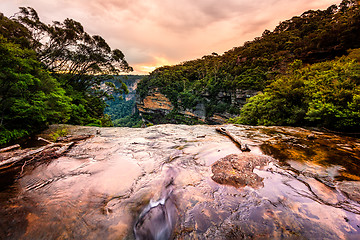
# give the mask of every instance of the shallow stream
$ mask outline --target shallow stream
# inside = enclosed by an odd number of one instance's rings
[[[95,134],[93,138],[79,143],[62,157],[44,163],[26,167],[21,175],[16,174],[13,182],[3,180],[0,195],[0,239],[134,239],[133,227],[143,209],[151,202],[161,200],[164,187],[172,177],[173,183],[171,192],[176,219],[173,235],[174,239],[240,239],[244,238],[267,239],[360,239],[360,140],[298,128],[272,127],[223,126],[249,146],[254,154],[273,156],[273,161],[266,166],[253,171],[263,179],[261,185],[255,189],[248,186],[237,188],[212,181],[211,164],[228,154],[243,154],[230,139],[216,132],[214,126],[159,125],[143,129],[75,127],[68,129],[74,134]]]

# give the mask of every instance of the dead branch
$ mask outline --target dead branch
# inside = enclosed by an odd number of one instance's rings
[[[87,139],[93,137],[93,135],[79,135],[75,136],[69,135],[71,136],[60,137],[55,141],[58,142],[74,142]]]
[[[227,136],[239,147],[242,152],[249,152],[251,151],[247,144],[242,144],[240,140],[233,134],[228,131],[224,128],[216,128],[216,131],[222,134]]]
[[[0,153],[9,151],[20,148],[20,146],[21,145],[18,144],[14,145],[0,149]]]
[[[20,155],[11,157],[3,161],[0,161],[0,171],[8,169],[14,166],[22,165],[21,172],[23,172],[26,165],[32,162],[39,161],[43,161],[60,157],[62,155],[78,141],[93,137],[93,135],[80,135],[76,136],[68,136],[60,138],[56,140],[61,142],[54,143],[40,137],[37,139],[50,143],[47,145],[34,150],[30,150]],[[0,150],[4,151],[8,151],[17,147],[16,145]]]
[[[3,169],[8,168],[18,163],[21,163],[22,161],[27,159],[33,156],[42,152],[47,149],[61,145],[62,144],[54,143],[39,148],[34,150],[29,151],[24,154],[18,156],[12,157],[11,158],[4,161],[0,162],[0,170]]]
[[[55,143],[48,140],[41,137],[38,137],[38,140],[41,141],[45,142],[49,144],[52,144]]]
[[[23,175],[22,174],[27,163],[27,162],[26,160],[22,166],[21,171],[19,175]]]
[[[66,144],[59,149],[55,152],[56,155],[61,156],[63,154],[71,147],[76,143],[74,142],[69,142],[71,143]]]

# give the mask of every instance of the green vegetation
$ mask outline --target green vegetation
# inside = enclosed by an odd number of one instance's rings
[[[333,129],[345,131],[360,131],[360,62],[353,57],[360,58],[360,49],[356,49],[347,57],[342,57],[335,60],[318,63],[301,68],[301,61],[296,61],[290,65],[289,72],[276,78],[276,80],[265,89],[263,93],[249,99],[248,103],[242,108],[240,117],[231,121],[238,123],[254,125],[276,125],[309,126],[320,126]]]
[[[121,94],[127,92],[126,85],[120,84],[118,88],[114,84],[106,83],[107,88],[101,88],[104,79],[108,79],[121,72],[127,72],[133,70],[126,61],[122,52],[118,49],[112,50],[101,36],[91,36],[85,32],[81,24],[71,19],[65,19],[63,23],[55,22],[49,25],[41,22],[35,10],[31,8],[21,8],[19,13],[12,19],[7,18],[0,13],[0,146],[22,137],[31,134],[44,128],[50,123],[61,123],[102,126],[112,126],[111,119],[103,113],[106,106],[105,100],[111,98],[111,94]]]
[[[309,124],[344,130],[351,130],[356,124],[343,121],[352,114],[339,109],[349,104],[353,107],[356,101],[349,96],[341,100],[323,100],[318,96],[308,97],[315,100],[310,105],[311,111],[306,111],[301,107],[296,107],[298,102],[302,103],[302,90],[296,87],[297,82],[290,82],[295,86],[288,86],[289,78],[293,79],[291,69],[301,62],[305,67],[302,71],[296,71],[298,75],[304,74],[304,79],[315,68],[319,71],[337,71],[335,66],[333,70],[328,70],[330,64],[336,64],[331,61],[338,57],[346,56],[349,50],[360,48],[360,7],[356,0],[343,0],[339,6],[333,5],[325,10],[309,11],[280,23],[273,31],[265,30],[262,35],[250,42],[246,42],[243,46],[234,48],[222,55],[214,53],[195,60],[185,62],[178,65],[158,68],[138,84],[138,92],[141,98],[145,98],[150,89],[157,88],[170,99],[176,110],[191,109],[199,103],[205,104],[207,117],[211,117],[215,113],[230,113],[234,115],[238,115],[241,106],[228,97],[218,98],[221,92],[233,93],[237,89],[251,89],[266,92],[251,100],[242,112],[241,122],[251,124],[284,124],[296,125]],[[339,80],[338,84],[342,85],[331,84],[325,92],[315,87],[325,79],[328,73],[320,73],[317,78],[309,78],[307,87],[313,86],[314,90],[319,94],[335,91],[343,87],[349,91],[358,86],[358,82],[345,83],[347,80]],[[285,99],[277,95],[269,95],[276,85],[279,89],[292,87],[293,91],[286,99],[287,103],[281,102]],[[263,111],[258,110],[259,115],[271,110],[272,114],[268,113],[263,120],[260,115],[253,119],[253,115],[245,116],[256,105],[266,104]],[[346,71],[353,71],[357,63],[353,62],[353,68],[342,62],[351,61],[341,58],[341,60],[335,60]],[[328,118],[331,111],[337,120],[341,114],[342,123]],[[270,106],[280,106],[285,103],[284,109],[291,105],[286,111],[280,108],[274,109]],[[349,76],[340,74],[344,79]],[[323,65],[316,65],[324,61]],[[325,105],[329,101],[332,105]]]
[[[200,106],[205,106],[207,119],[216,114],[239,116],[231,121],[246,124],[319,126],[344,131],[360,131],[360,104],[359,81],[360,71],[360,7],[356,0],[343,0],[339,6],[333,5],[325,10],[309,11],[281,23],[272,31],[265,30],[262,36],[233,49],[221,55],[214,53],[195,60],[185,62],[178,65],[158,68],[138,83],[137,91],[141,99],[145,98],[151,89],[157,88],[170,99],[175,109],[165,116],[142,115],[149,121],[153,118],[162,119],[163,122],[197,124],[196,120],[187,118],[178,113],[184,110],[193,110]],[[138,114],[134,109],[135,99],[126,101],[118,98],[129,92],[121,78],[116,76],[121,72],[128,72],[132,70],[126,61],[122,52],[117,49],[112,50],[101,36],[91,36],[85,32],[81,24],[71,19],[47,24],[42,22],[33,8],[21,8],[19,13],[10,19],[0,14],[0,146],[40,130],[53,123],[63,123],[96,126],[138,126],[143,125]],[[233,100],[237,89],[250,89],[263,92],[249,100],[241,110],[242,104]]]
[[[140,118],[139,113],[133,113],[135,114],[128,115],[124,117],[117,119],[113,120],[114,126],[121,127],[126,127],[139,128],[143,126],[143,122],[141,116]]]
[[[41,66],[40,62],[38,62],[34,51],[26,49],[21,49],[20,46],[9,42],[0,35],[0,67],[1,71],[0,76],[0,107],[1,111],[0,122],[0,128],[1,132],[0,139],[0,144],[4,144],[12,139],[22,137],[30,133],[34,129],[39,129],[49,122],[61,122],[69,120],[71,111],[70,104],[71,98],[67,97],[57,81],[45,70]]]
[[[60,137],[64,137],[69,134],[67,133],[69,132],[67,128],[65,127],[61,127],[57,129],[55,129],[57,130],[53,132],[49,135],[53,141],[53,142],[57,142],[55,141]]]
[[[125,75],[116,77],[112,80],[106,80],[113,84],[117,87],[122,87],[119,85],[125,84],[129,90],[126,95],[124,94],[114,94],[112,99],[106,100],[107,106],[105,109],[105,113],[110,117],[114,126],[119,127],[141,127],[143,124],[142,118],[139,115],[136,108],[136,86],[140,79],[144,77],[140,75]]]

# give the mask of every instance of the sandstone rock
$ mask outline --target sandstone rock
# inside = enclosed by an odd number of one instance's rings
[[[351,199],[355,201],[360,202],[360,182],[358,181],[343,181],[338,184],[338,188],[344,193]]]
[[[163,118],[173,110],[187,118],[198,120],[198,121],[213,124],[224,124],[228,119],[238,116],[228,112],[216,113],[212,116],[207,116],[206,103],[210,102],[212,98],[209,92],[202,93],[203,101],[192,108],[186,108],[181,106],[181,99],[178,100],[178,107],[174,106],[168,98],[160,92],[159,88],[151,88],[148,92],[146,97],[142,99],[137,95],[136,105],[141,115],[142,114],[146,114],[154,118],[152,123],[176,123],[172,120]],[[233,107],[241,109],[246,103],[247,99],[258,94],[258,91],[252,90],[237,89],[230,91],[221,91],[215,96],[218,104],[224,103],[231,104]],[[156,121],[155,118],[161,118],[163,121]],[[152,122],[153,120],[147,119],[148,120]]]
[[[225,124],[227,120],[227,119],[217,114],[215,114],[207,120],[210,121],[208,122],[215,124]]]
[[[267,156],[253,154],[251,153],[243,153],[241,154],[232,154],[225,157],[221,159],[216,162],[211,166],[213,174],[212,178],[216,183],[231,185],[237,187],[251,186],[255,188],[263,186],[262,178],[253,172],[253,169],[257,166],[263,166],[268,164],[271,160],[271,158]]]
[[[140,101],[137,105],[138,108],[140,112],[150,112],[158,110],[162,110],[166,112],[169,112],[174,108],[169,99],[158,91],[156,91],[146,97],[140,104]]]

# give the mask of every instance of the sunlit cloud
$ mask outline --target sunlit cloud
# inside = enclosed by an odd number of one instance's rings
[[[148,63],[144,65],[143,64],[139,64],[135,65],[136,73],[139,74],[146,74],[153,71],[157,68],[161,66],[163,66],[175,64],[175,62],[171,62],[166,59],[167,58],[161,57],[154,57],[154,61]]]
[[[112,48],[118,48],[123,51],[129,64],[133,66],[137,73],[150,71],[159,66],[179,63],[183,61],[198,58],[216,51],[219,55],[235,46],[241,46],[245,41],[249,41],[258,36],[266,29],[273,30],[278,23],[310,9],[324,9],[333,4],[339,4],[341,0],[230,0],[183,0],[177,1],[167,0],[40,0],[0,0],[0,8],[7,17],[14,14],[19,6],[30,6],[36,9],[41,19],[49,23],[53,20],[61,21],[68,17],[81,22],[89,33],[103,36]]]

